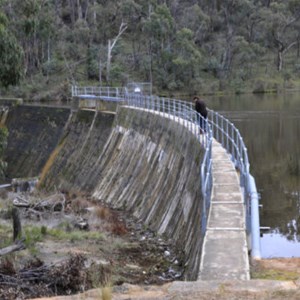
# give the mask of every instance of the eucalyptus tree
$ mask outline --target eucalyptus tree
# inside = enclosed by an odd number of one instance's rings
[[[201,60],[202,56],[200,50],[200,48],[196,46],[194,39],[194,35],[193,31],[187,28],[183,28],[176,33],[176,38],[174,44],[174,57],[172,61],[173,65],[172,67],[173,81],[171,86],[169,83],[169,88],[176,89],[180,89],[187,88],[195,93],[197,92],[197,88],[199,88],[200,82],[200,71],[202,62]]]
[[[149,5],[149,13],[147,18],[143,20],[143,31],[145,35],[147,42],[147,52],[149,57],[150,71],[151,73],[155,73],[155,77],[159,85],[163,88],[167,88],[168,84],[168,76],[171,70],[172,64],[172,42],[175,33],[174,20],[168,7],[164,4],[151,8]]]
[[[4,14],[0,13],[0,86],[6,87],[10,85],[14,85],[18,83],[22,77],[23,69],[23,51],[13,33],[8,28],[8,20]]]
[[[264,21],[263,23],[266,40],[269,44],[268,45],[271,49],[275,47],[277,54],[277,70],[281,71],[283,67],[284,58],[287,52],[291,50],[294,46],[299,46],[300,36],[300,1],[298,0],[276,1],[274,0],[269,6],[261,11]]]
[[[190,6],[185,6],[182,11],[180,16],[178,16],[177,29],[186,28],[190,29],[193,33],[193,39],[195,43],[200,47],[210,35],[211,27],[210,29],[211,21],[211,17],[197,4]]]
[[[10,19],[14,33],[23,49],[24,55],[24,65],[25,73],[30,75],[37,70],[39,70],[45,62],[50,62],[52,50],[51,50],[55,33],[56,26],[53,5],[52,1],[32,0],[23,1],[17,0],[15,1],[5,1],[4,7]]]
[[[148,9],[148,5],[152,5],[144,1],[138,0],[123,0],[121,6],[122,18],[125,23],[126,21],[127,28],[126,33],[126,39],[130,50],[123,54],[127,57],[128,65],[135,70],[140,70],[142,61],[142,56],[145,55],[145,48],[144,50],[145,41],[143,37],[142,32],[141,20],[147,16]]]

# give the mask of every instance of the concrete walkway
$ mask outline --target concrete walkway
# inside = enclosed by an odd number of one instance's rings
[[[212,153],[213,169],[213,186],[211,206],[208,218],[207,229],[204,239],[200,269],[198,280],[246,280],[250,279],[249,270],[249,265],[245,227],[245,211],[242,192],[239,183],[239,178],[234,166],[224,148],[218,142],[213,141]]]

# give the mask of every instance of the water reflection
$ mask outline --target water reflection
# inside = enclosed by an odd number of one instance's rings
[[[263,257],[282,256],[300,256],[300,94],[286,94],[282,95],[242,95],[233,97],[207,98],[209,108],[220,112],[229,118],[239,129],[247,145],[251,167],[251,172],[255,177],[258,190],[261,194],[263,207],[261,211],[261,226],[271,226],[271,232],[262,238]],[[284,249],[279,254],[277,247]]]

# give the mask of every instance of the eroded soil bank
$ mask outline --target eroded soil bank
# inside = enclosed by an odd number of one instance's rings
[[[61,193],[46,195],[35,193],[30,195],[23,193],[2,192],[0,203],[0,249],[12,243],[12,225],[10,213],[14,203],[29,203],[28,207],[18,207],[22,222],[22,233],[26,249],[0,257],[0,299],[27,299],[72,294],[71,298],[64,296],[55,299],[100,299],[107,294],[112,299],[299,299],[300,258],[258,260],[251,265],[252,280],[248,284],[229,282],[219,283],[215,282],[199,283],[186,282],[184,286],[179,287],[184,269],[179,249],[175,249],[171,242],[160,237],[126,213],[112,209],[102,203],[96,202],[88,195]]]
[[[12,223],[10,213],[14,203],[23,203],[24,207],[18,207],[22,223],[22,236],[25,249],[0,257],[0,299],[23,299],[46,296],[73,294],[97,287],[111,285],[119,285],[123,283],[150,285],[154,284],[158,285],[175,280],[180,280],[184,270],[180,251],[173,246],[171,242],[158,236],[135,219],[123,212],[114,210],[103,204],[94,201],[87,195],[60,193],[49,195],[35,194],[31,195],[8,192],[1,195],[0,206],[0,249],[12,244]]]
[[[93,289],[81,294],[70,296],[64,296],[51,298],[44,298],[39,300],[79,300],[83,299],[88,300],[104,299],[119,300],[171,300],[215,300],[219,299],[226,300],[284,300],[296,300],[300,299],[300,279],[299,258],[294,258],[290,259],[279,259],[263,260],[257,263],[256,267],[256,272],[260,271],[269,272],[273,269],[272,273],[277,272],[281,274],[282,278],[287,278],[291,271],[298,275],[297,280],[286,280],[282,281],[278,280],[258,279],[253,279],[249,281],[226,281],[222,282],[216,281],[208,281],[182,282],[176,281],[162,285],[136,285],[124,284],[120,286]]]

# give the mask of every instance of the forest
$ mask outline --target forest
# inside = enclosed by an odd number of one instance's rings
[[[118,0],[0,0],[0,94],[34,100],[48,100],[67,97],[71,84],[85,85],[122,86],[135,81],[152,83],[154,93],[168,96],[200,94],[252,93],[280,92],[286,89],[300,89],[300,0]]]

